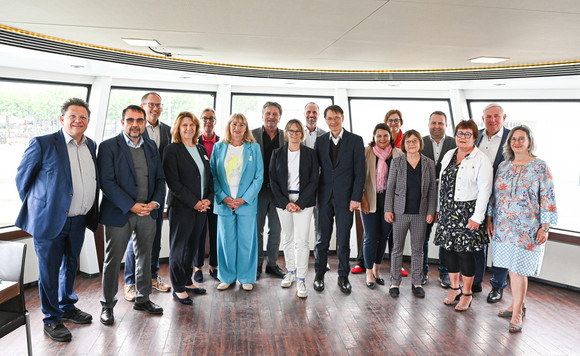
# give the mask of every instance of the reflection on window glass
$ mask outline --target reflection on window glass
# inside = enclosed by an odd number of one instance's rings
[[[121,132],[121,124],[120,122],[123,109],[130,105],[141,105],[141,99],[143,95],[151,91],[157,92],[162,97],[163,110],[159,119],[162,122],[171,126],[179,113],[183,111],[191,111],[198,119],[202,110],[209,107],[213,108],[215,105],[215,93],[187,92],[177,92],[150,90],[144,90],[120,88],[112,88],[110,94],[103,140],[113,137]]]
[[[326,97],[290,96],[272,96],[245,94],[232,94],[232,113],[241,113],[245,115],[248,120],[250,130],[263,125],[262,116],[262,107],[268,101],[278,102],[282,107],[282,115],[278,127],[283,129],[288,121],[292,119],[299,119],[304,125],[304,108],[308,102],[314,102],[319,106],[320,110],[317,126],[324,130],[328,131],[328,127],[325,122],[323,116],[324,109],[332,104],[332,97]],[[217,132],[223,133],[224,127],[217,125],[221,130]]]
[[[577,156],[578,150],[578,144],[572,139],[563,138],[559,133],[573,131],[578,125],[578,119],[580,115],[580,101],[499,101],[506,115],[504,127],[510,128],[523,124],[528,126],[532,130],[536,143],[536,149],[535,154],[542,160],[546,161],[551,170],[554,180],[558,212],[558,228],[568,230],[580,232],[580,223],[577,206],[580,199],[580,161]],[[491,101],[468,101],[472,116],[481,128],[483,128],[482,111]]]
[[[21,205],[15,183],[16,170],[30,139],[36,136],[52,133],[60,129],[61,125],[59,121],[60,114],[60,106],[69,98],[76,97],[87,100],[88,87],[80,86],[53,84],[48,84],[37,82],[20,82],[0,81],[0,157],[2,157],[2,167],[0,174],[0,226],[13,225]]]
[[[401,131],[405,132],[410,129],[415,129],[424,136],[429,134],[428,127],[428,122],[430,114],[435,111],[441,111],[446,113],[448,121],[447,134],[453,136],[453,124],[451,121],[450,106],[450,102],[444,99],[438,100],[402,99],[374,99],[350,98],[350,104],[351,116],[353,124],[353,131],[361,136],[366,144],[372,140],[372,132],[377,123],[384,123],[385,114],[392,109],[398,109],[402,114],[403,124],[401,127]]]

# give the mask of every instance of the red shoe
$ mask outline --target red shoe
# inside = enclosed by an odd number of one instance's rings
[[[354,267],[351,271],[352,274],[359,274],[365,271],[365,268],[361,267],[357,265],[357,266]]]
[[[406,277],[408,276],[408,272],[403,268],[401,268],[401,275],[402,277]]]

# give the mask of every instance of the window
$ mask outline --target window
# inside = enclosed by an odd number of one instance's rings
[[[0,155],[2,159],[2,168],[0,175],[0,226],[13,225],[21,206],[21,202],[15,184],[15,179],[17,168],[30,139],[36,136],[52,133],[60,129],[61,125],[59,121],[60,114],[60,106],[69,98],[76,97],[88,100],[89,86],[25,81],[10,81],[0,80]]]
[[[292,119],[299,119],[304,125],[304,107],[309,102],[316,102],[320,110],[317,126],[324,130],[328,131],[328,127],[323,117],[323,113],[325,108],[333,104],[332,97],[300,96],[277,96],[250,94],[232,94],[232,113],[241,113],[245,115],[248,121],[250,130],[263,125],[262,116],[262,107],[268,101],[273,101],[279,103],[282,107],[282,116],[279,124],[279,128],[283,129],[288,121]],[[225,128],[221,127],[222,131]]]
[[[580,161],[577,156],[578,150],[578,144],[574,142],[575,129],[580,115],[580,101],[552,101],[548,100],[522,101],[503,101],[496,101],[503,107],[506,118],[504,127],[511,128],[523,124],[528,126],[533,133],[536,143],[536,155],[547,163],[551,170],[554,180],[556,195],[559,221],[557,227],[564,230],[580,232],[580,220],[578,220],[577,206],[580,199]],[[483,127],[482,114],[484,107],[494,101],[468,100],[468,105],[471,115],[482,129]]]
[[[446,99],[416,99],[394,98],[354,98],[349,98],[351,118],[354,132],[362,136],[365,144],[372,140],[372,133],[375,126],[379,123],[383,123],[385,115],[390,109],[397,109],[401,111],[404,124],[400,128],[404,132],[410,129],[414,129],[420,132],[422,136],[429,135],[428,124],[428,120],[431,113],[437,110],[446,113],[448,125],[447,128],[447,134],[453,136],[453,123],[450,106],[450,101]]]
[[[184,92],[157,90],[128,88],[112,88],[110,94],[104,133],[103,140],[113,137],[121,132],[121,115],[123,110],[130,105],[140,105],[142,96],[148,92],[153,91],[157,92],[162,98],[163,110],[160,117],[160,121],[171,126],[179,113],[183,111],[189,111],[199,118],[201,111],[209,107],[214,108],[215,104],[215,93],[205,92]]]

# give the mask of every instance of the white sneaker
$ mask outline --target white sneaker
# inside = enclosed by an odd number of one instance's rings
[[[301,298],[305,298],[308,296],[306,286],[304,281],[298,281],[297,286],[297,291],[296,289],[297,296]]]
[[[229,288],[231,284],[229,283],[222,283],[224,282],[220,283],[217,287],[218,290],[225,290]]]
[[[242,284],[242,289],[246,291],[252,291],[253,289],[253,284],[249,283],[246,283]]]
[[[288,272],[284,277],[282,281],[281,282],[281,287],[284,288],[288,288],[296,281],[296,277],[295,273],[292,273]]]

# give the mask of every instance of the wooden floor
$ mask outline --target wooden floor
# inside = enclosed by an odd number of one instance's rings
[[[341,294],[336,283],[336,256],[330,259],[331,269],[326,276],[326,290],[320,293],[312,289],[313,267],[312,258],[307,282],[309,297],[303,300],[296,297],[294,288],[281,289],[279,280],[264,274],[251,293],[244,291],[239,287],[221,292],[216,290],[217,282],[206,278],[201,285],[209,290],[207,295],[195,297],[193,306],[185,306],[173,300],[171,294],[154,291],[151,299],[166,310],[163,316],[152,316],[132,309],[132,303],[126,302],[120,293],[115,310],[115,325],[105,326],[98,321],[100,312],[101,282],[99,278],[89,279],[78,277],[76,290],[80,297],[78,307],[94,316],[93,324],[83,326],[68,324],[74,337],[70,343],[55,343],[43,334],[39,297],[36,287],[26,290],[27,305],[31,315],[34,354],[39,355],[531,355],[580,355],[580,293],[531,282],[527,300],[528,307],[522,334],[508,334],[508,320],[496,316],[498,309],[508,307],[511,296],[508,287],[501,303],[489,305],[485,299],[491,287],[485,282],[483,293],[475,294],[471,310],[460,314],[442,303],[447,291],[439,286],[436,266],[432,264],[425,299],[417,299],[411,294],[410,277],[404,278],[399,299],[389,297],[387,286],[378,286],[373,290],[366,288],[364,275],[350,275],[353,291],[349,296]],[[23,327],[0,340],[1,356],[26,354],[25,328]],[[168,282],[168,269],[164,263],[160,275]],[[387,277],[388,261],[384,261],[383,277]]]

